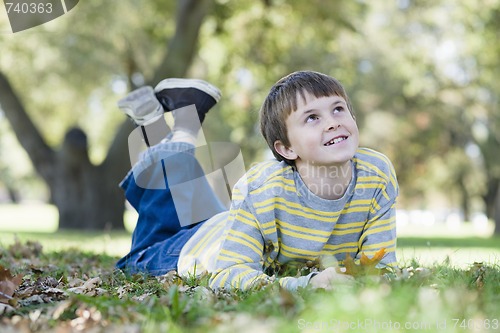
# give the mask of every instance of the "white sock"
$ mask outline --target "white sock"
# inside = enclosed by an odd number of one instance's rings
[[[196,145],[197,137],[190,132],[192,131],[188,131],[181,129],[174,129],[172,137],[170,141],[171,142],[184,142]]]

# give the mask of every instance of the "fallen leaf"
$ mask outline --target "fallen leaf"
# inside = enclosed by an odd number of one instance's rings
[[[7,304],[1,303],[0,304],[0,315],[2,315],[9,312],[13,311],[14,309],[13,307]]]
[[[380,262],[386,253],[385,248],[378,250],[372,258],[370,258],[363,253],[362,252],[359,264],[356,263],[349,253],[347,254],[345,259],[343,263],[346,271],[339,270],[340,273],[347,274],[356,277],[360,276],[375,275],[379,275],[384,274],[387,270],[382,268],[380,269],[376,267]]]
[[[43,299],[42,295],[36,294],[19,301],[19,304],[22,306],[31,306],[37,304],[44,304],[45,302]]]
[[[100,277],[95,277],[85,281],[85,283],[84,284],[80,286],[67,289],[68,292],[71,292],[77,294],[84,294],[90,296],[95,296],[102,295],[108,292],[106,290],[98,287],[102,284],[102,281]]]
[[[69,280],[67,284],[68,284],[68,286],[72,288],[75,287],[81,286],[86,282],[81,279],[77,278],[73,278]]]
[[[132,299],[139,302],[143,302],[146,299],[152,295],[154,294],[150,292],[146,292],[148,293],[145,293],[141,295],[137,295],[132,297]]]
[[[53,310],[52,318],[56,320],[60,318],[62,314],[66,311],[71,307],[72,303],[71,301],[65,301],[63,302],[62,302],[56,307],[54,311]]]
[[[471,275],[472,279],[472,283],[475,284],[476,288],[480,290],[484,287],[484,280],[486,273],[486,268],[482,262],[474,262],[472,267],[469,269],[468,274]]]
[[[369,266],[374,267],[382,260],[386,253],[385,248],[383,248],[378,251],[375,254],[371,259],[367,257],[364,253],[362,253],[360,261],[361,266]]]
[[[124,286],[120,286],[117,291],[118,298],[121,299],[126,296],[127,296],[127,295],[129,291]]]
[[[95,288],[101,285],[102,281],[100,277],[95,277],[86,281],[83,285],[84,288],[90,290]]]
[[[355,276],[359,276],[359,274],[361,269],[359,264],[358,266],[354,261],[354,259],[350,256],[349,252],[346,256],[345,260],[343,262],[345,269],[344,273],[340,270],[338,270],[339,272],[350,275]]]
[[[13,277],[9,269],[7,269],[0,265],[0,303],[9,303],[9,301],[13,299],[14,292],[22,282],[22,276],[23,275],[19,274]]]
[[[39,242],[33,241],[29,241],[22,243],[16,236],[15,243],[10,246],[8,250],[13,257],[18,258],[22,258],[33,259],[39,257],[43,250],[43,246]]]

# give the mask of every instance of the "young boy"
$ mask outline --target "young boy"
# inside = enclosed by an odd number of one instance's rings
[[[288,263],[298,261],[313,261],[325,256],[333,256],[341,262],[348,255],[359,258],[362,253],[370,256],[382,248],[387,249],[381,265],[396,267],[395,203],[398,193],[398,187],[394,170],[386,156],[369,149],[358,148],[358,130],[348,97],[342,85],[335,79],[326,75],[310,71],[300,71],[284,77],[273,86],[261,109],[261,131],[276,159],[258,164],[247,172],[234,187],[230,211],[225,213],[215,199],[208,205],[221,212],[206,221],[187,228],[178,228],[177,216],[167,190],[148,194],[151,190],[139,190],[130,173],[123,184],[128,199],[139,212],[139,221],[134,233],[131,253],[117,264],[118,268],[162,274],[171,269],[177,269],[180,275],[211,273],[210,286],[215,289],[222,288],[246,289],[273,281],[272,275]],[[349,280],[348,276],[337,273],[334,268],[327,268],[321,272],[299,277],[278,277],[280,285],[291,290],[309,285],[324,288]],[[150,154],[155,154],[154,149],[174,150],[181,143],[174,138],[187,138],[186,134],[180,135],[176,110],[173,140],[152,147]],[[194,100],[198,113],[203,116],[210,109]],[[140,242],[137,230],[150,228],[150,232],[142,237],[142,246],[135,245]],[[166,175],[169,180],[185,173],[184,168]],[[211,93],[197,85],[198,94]],[[136,165],[132,172],[140,172],[145,169]],[[164,160],[181,160],[167,155]],[[192,154],[188,164],[196,165]],[[194,146],[182,153],[185,158]],[[175,89],[163,89],[163,95]],[[169,214],[158,213],[169,209]]]

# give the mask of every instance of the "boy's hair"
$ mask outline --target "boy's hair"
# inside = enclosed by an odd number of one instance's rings
[[[260,113],[260,122],[261,132],[274,155],[278,161],[284,161],[290,165],[294,165],[293,161],[285,159],[275,150],[274,146],[275,140],[280,140],[285,146],[289,146],[290,144],[287,134],[286,121],[291,112],[297,110],[297,101],[299,94],[305,102],[305,94],[306,92],[317,98],[336,95],[345,99],[348,109],[354,118],[354,114],[348,96],[340,82],[334,78],[324,74],[312,71],[298,71],[290,74],[282,78],[272,87],[261,108]]]

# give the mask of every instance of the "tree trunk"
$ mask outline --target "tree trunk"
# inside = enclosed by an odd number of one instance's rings
[[[7,190],[10,201],[15,204],[19,203],[19,195],[17,190],[10,186],[7,186]]]
[[[500,186],[497,186],[497,190],[496,197],[494,201],[495,202],[494,209],[494,213],[495,229],[494,231],[495,235],[500,235]]]
[[[487,177],[487,188],[486,192],[483,196],[483,200],[486,208],[486,216],[491,219],[495,222],[495,234],[500,234],[500,180],[495,179],[492,177]]]
[[[496,179],[492,179],[488,178],[487,190],[483,198],[484,203],[486,207],[486,216],[491,219],[495,222],[495,234],[500,235],[500,181]]]
[[[130,168],[127,145],[127,135],[132,129],[130,122],[124,122],[115,138],[105,161],[99,166],[92,165],[88,157],[87,137],[82,130],[75,128],[68,130],[60,150],[55,151],[49,147],[27,114],[20,100],[5,76],[0,72],[0,101],[4,112],[14,130],[19,141],[28,154],[36,170],[46,182],[50,190],[51,196],[51,202],[59,209],[59,229],[80,229],[91,230],[114,229],[123,229],[124,197],[117,184]]]
[[[123,229],[124,200],[123,195],[115,182],[111,183],[107,181],[105,173],[99,172],[99,168],[89,164],[82,165],[79,167],[69,167],[63,160],[59,166],[60,176],[53,182],[49,184],[52,195],[52,201],[57,206],[59,213],[59,229],[80,229],[82,230]]]
[[[3,110],[21,144],[28,154],[36,170],[49,186],[51,193],[51,200],[59,210],[59,227],[63,229],[83,229],[90,230],[123,228],[124,196],[117,185],[130,167],[127,144],[127,138],[133,128],[129,120],[123,123],[113,141],[104,162],[97,167],[89,161],[86,135],[79,129],[72,129],[67,133],[61,149],[56,151],[49,146],[31,120],[20,99],[5,76],[0,71],[0,102]],[[213,0],[178,0],[175,34],[168,43],[163,61],[155,71],[155,77],[148,84],[155,85],[162,79],[168,77],[184,77],[196,53],[200,28]]]
[[[175,34],[169,42],[167,47],[168,52],[157,69],[151,84],[156,84],[163,79],[169,77],[183,77],[192,62],[197,50],[198,39],[200,27],[212,4],[212,0],[186,0],[177,2],[176,27]]]
[[[57,176],[52,181],[48,182],[51,191],[53,203],[57,206],[59,213],[59,229],[66,229],[100,230],[104,229],[123,229],[124,200],[123,195],[118,187],[119,178],[126,173],[99,166],[95,166],[90,163],[88,156],[87,138],[84,132],[77,128],[72,128],[66,135],[62,148],[58,151],[55,168]],[[125,153],[121,159],[123,165],[127,160]]]
[[[21,101],[5,75],[0,71],[0,104],[5,115],[12,127],[18,140],[26,151],[37,171],[45,181],[49,181],[54,175],[53,169],[55,156],[53,151],[48,145],[28,115]]]
[[[470,199],[467,186],[466,187],[464,176],[465,178],[465,173],[464,173],[459,176],[458,183],[459,188],[460,192],[460,202],[464,221],[470,222],[471,220],[470,203]]]

